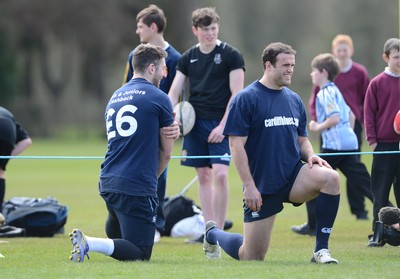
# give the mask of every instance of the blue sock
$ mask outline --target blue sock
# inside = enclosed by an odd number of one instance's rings
[[[323,193],[320,193],[316,201],[316,246],[314,252],[315,252],[321,249],[328,249],[328,243],[331,232],[337,213],[339,205],[340,198],[340,194],[338,195],[331,195]]]
[[[211,244],[215,244],[218,242],[221,248],[229,255],[233,258],[239,260],[239,249],[243,243],[243,236],[239,234],[226,232],[217,228],[212,228],[214,229],[209,230],[205,237],[206,237],[207,242]]]

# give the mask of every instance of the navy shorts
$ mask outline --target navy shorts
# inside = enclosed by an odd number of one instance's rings
[[[129,241],[139,247],[146,247],[153,246],[154,243],[155,227],[158,203],[158,199],[154,197],[131,196],[125,194],[109,192],[101,192],[100,194],[105,201],[110,215],[118,220],[114,224],[120,228],[113,228],[114,231],[119,229],[121,238]]]
[[[293,203],[289,201],[289,196],[295,180],[301,168],[304,164],[300,162],[296,165],[289,182],[278,192],[273,194],[261,194],[263,205],[259,211],[254,211],[248,208],[245,203],[243,199],[244,218],[244,222],[252,222],[265,219],[278,213],[282,211],[284,207],[282,203],[291,203],[295,206],[299,206],[303,203]]]
[[[184,137],[182,151],[181,156],[216,156],[216,158],[196,158],[192,159],[186,158],[181,159],[181,165],[195,167],[211,167],[212,164],[219,164],[230,165],[230,157],[217,157],[226,155],[230,156],[230,151],[228,137],[225,137],[221,143],[208,143],[208,137],[214,128],[219,125],[220,121],[219,120],[215,120],[197,119],[191,132]]]

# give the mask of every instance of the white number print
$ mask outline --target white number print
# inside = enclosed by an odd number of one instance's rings
[[[126,105],[121,107],[117,113],[115,119],[113,117],[116,112],[115,109],[111,108],[107,111],[107,121],[106,126],[107,130],[108,140],[115,137],[117,132],[121,137],[128,137],[132,135],[136,132],[138,125],[137,120],[133,116],[137,109],[137,107],[130,105]],[[115,123],[115,131],[113,127]]]

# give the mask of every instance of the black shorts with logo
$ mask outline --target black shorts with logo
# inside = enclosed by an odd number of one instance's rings
[[[122,238],[127,240],[139,247],[152,247],[154,243],[155,227],[158,203],[158,198],[152,197],[132,196],[120,193],[108,192],[100,192],[101,197],[105,200],[109,214],[117,221],[113,225],[117,226],[111,230],[117,231],[121,234]]]
[[[248,208],[243,199],[244,218],[244,222],[251,222],[265,219],[274,215],[282,211],[284,207],[282,203],[291,203],[296,207],[301,205],[303,203],[293,203],[289,201],[289,196],[295,180],[300,170],[303,165],[300,161],[295,168],[293,172],[290,180],[279,192],[272,194],[261,194],[262,200],[263,205],[259,211],[254,211]]]

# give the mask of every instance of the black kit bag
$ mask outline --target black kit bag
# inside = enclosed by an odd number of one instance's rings
[[[3,203],[3,208],[2,212],[4,216],[7,225],[25,229],[25,236],[51,237],[56,233],[62,231],[65,224],[66,224],[68,212],[68,207],[60,204],[54,197],[48,196],[50,197],[43,198],[14,197]]]
[[[165,225],[165,229],[163,233],[164,236],[171,236],[171,231],[175,224],[184,219],[190,217],[194,216],[196,214],[202,214],[200,207],[196,205],[194,201],[191,199],[181,195],[179,195],[168,199],[168,197],[165,201],[164,207]]]

